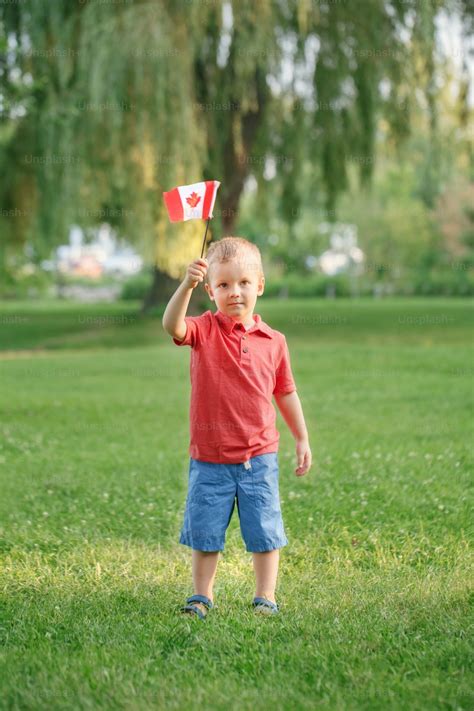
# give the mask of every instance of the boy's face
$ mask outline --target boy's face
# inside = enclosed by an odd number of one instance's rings
[[[215,263],[209,271],[209,284],[205,282],[205,288],[211,300],[216,302],[217,307],[221,312],[246,325],[252,320],[254,307],[258,296],[263,295],[265,278],[260,274],[260,266],[244,258],[222,263]]]

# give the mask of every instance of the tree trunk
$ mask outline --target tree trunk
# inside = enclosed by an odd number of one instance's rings
[[[223,165],[224,175],[223,186],[221,198],[222,210],[222,226],[225,237],[233,234],[238,215],[239,204],[245,181],[249,174],[249,167],[252,162],[252,152],[259,128],[262,123],[267,104],[267,90],[265,75],[257,68],[255,76],[255,82],[258,100],[256,110],[249,111],[242,116],[242,146],[239,152],[237,149],[232,122],[228,124],[228,133],[224,152],[226,159]]]
[[[249,173],[249,166],[252,158],[251,153],[264,113],[267,103],[267,91],[265,75],[257,68],[255,79],[257,89],[258,105],[256,110],[250,111],[242,116],[242,151],[238,153],[235,143],[232,122],[229,122],[224,154],[226,158],[223,165],[223,183],[220,195],[221,201],[221,223],[224,236],[229,236],[233,234],[238,215],[239,204],[245,181]],[[179,280],[175,280],[155,266],[153,274],[153,284],[142,305],[142,313],[146,313],[159,303],[167,302],[179,284]],[[202,284],[195,288],[187,311],[188,315],[197,315],[210,306]]]
[[[147,314],[155,307],[160,304],[166,304],[180,284],[180,280],[175,279],[155,266],[153,270],[153,281],[149,291],[146,295],[142,304],[141,311],[142,314]],[[207,296],[201,283],[193,292],[186,315],[200,315],[206,307],[206,303]]]

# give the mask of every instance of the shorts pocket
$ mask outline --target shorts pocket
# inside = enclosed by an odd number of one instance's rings
[[[191,460],[189,490],[189,497],[190,505],[203,507],[210,506],[214,506],[218,500],[216,489],[217,483],[216,468],[195,460]]]
[[[271,453],[260,455],[252,460],[252,479],[254,495],[257,504],[276,511],[280,510],[279,491],[279,475],[278,458],[277,453]]]

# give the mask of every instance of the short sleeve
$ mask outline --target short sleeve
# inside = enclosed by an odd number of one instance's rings
[[[210,326],[209,311],[199,316],[185,316],[185,321],[187,329],[184,339],[180,341],[175,338],[172,339],[175,344],[179,346],[190,346],[194,348],[205,340],[209,336],[210,330]]]
[[[287,339],[283,336],[280,358],[279,364],[276,371],[276,380],[273,392],[274,395],[279,394],[288,394],[296,390],[296,386],[292,372],[289,352],[286,340]]]

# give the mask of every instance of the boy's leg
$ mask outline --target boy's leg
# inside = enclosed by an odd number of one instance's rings
[[[194,593],[203,595],[207,597],[213,602],[213,586],[216,573],[219,555],[219,551],[213,551],[211,552],[192,549],[192,572],[194,588]],[[201,603],[192,603],[200,608],[203,612],[207,612],[207,608]]]
[[[256,580],[256,590],[255,597],[264,597],[276,604],[275,596],[275,592],[278,573],[279,561],[279,548],[273,550],[264,552],[253,552],[253,563]]]

